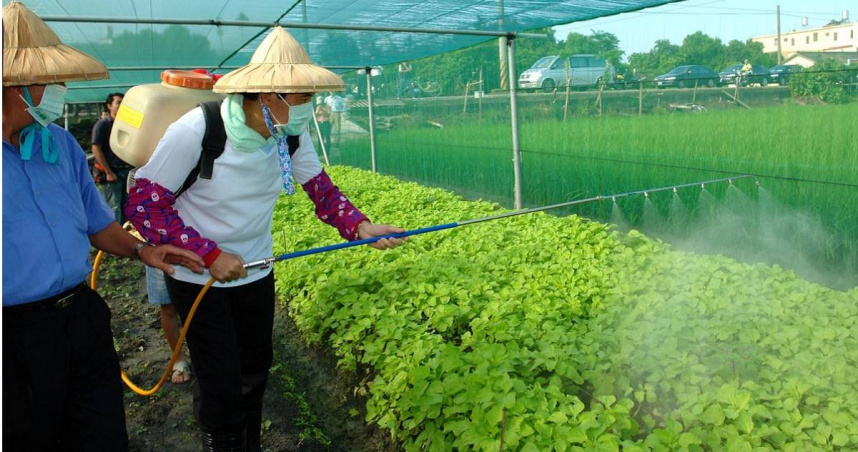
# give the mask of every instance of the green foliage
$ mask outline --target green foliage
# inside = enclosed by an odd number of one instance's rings
[[[595,31],[589,36],[578,33],[571,32],[564,41],[560,43],[561,55],[568,57],[574,54],[593,54],[600,58],[607,60],[615,67],[620,67],[622,64],[623,51],[619,49],[619,40],[614,34],[603,31]]]
[[[844,103],[847,99],[846,84],[856,71],[848,71],[844,64],[833,58],[829,58],[817,64],[812,68],[793,75],[789,85],[793,96],[802,97],[813,96],[824,102],[833,103]]]
[[[667,72],[680,65],[692,64],[705,66],[717,72],[732,64],[737,64],[748,58],[755,64],[759,64],[765,67],[770,67],[776,64],[776,58],[763,52],[763,44],[749,40],[742,42],[734,39],[726,45],[719,39],[699,31],[685,37],[680,46],[672,44],[667,40],[657,40],[653,49],[648,52],[631,54],[629,58],[629,65],[638,70],[639,74],[648,76],[650,78]]]
[[[309,342],[326,344],[336,352],[341,367],[361,373],[368,389],[367,419],[392,432],[408,450],[497,450],[502,439],[507,450],[741,450],[773,446],[796,449],[858,446],[854,362],[858,292],[840,293],[807,283],[777,268],[743,265],[725,258],[678,253],[637,233],[618,235],[603,225],[572,216],[563,218],[534,214],[414,237],[409,245],[382,253],[365,247],[289,260],[275,267],[278,293]],[[353,169],[333,167],[328,170],[346,194],[372,218],[412,228],[499,213],[498,206],[483,202],[467,202],[449,193]],[[339,241],[334,230],[313,219],[312,204],[302,195],[281,198],[274,215],[275,249],[297,250]]]
[[[483,70],[484,91],[498,89],[500,85],[499,50],[498,39],[491,39],[482,43],[466,48],[420,59],[412,62],[412,78],[418,78],[422,81],[433,81],[441,85],[442,95],[461,94],[467,82],[479,80],[479,71]],[[554,36],[554,30],[550,27],[529,31],[534,33],[547,35],[547,38],[517,38],[515,42],[515,54],[516,66],[520,72],[531,66],[536,60],[544,56],[555,55],[560,51]],[[378,94],[385,96],[395,96],[398,84],[398,63],[383,67],[382,74],[374,79]],[[364,77],[349,74],[344,77],[347,83],[361,86],[366,83]],[[371,48],[376,44],[366,43]]]

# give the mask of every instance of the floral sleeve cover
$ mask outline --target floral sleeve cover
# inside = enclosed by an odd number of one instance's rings
[[[171,191],[144,178],[136,179],[134,187],[130,190],[124,212],[126,216],[145,239],[152,243],[161,244],[170,244],[194,252],[203,258],[207,268],[211,265],[221,252],[214,241],[204,238],[192,227],[186,226],[173,207],[175,196]]]
[[[316,206],[316,217],[337,229],[340,235],[345,239],[351,241],[357,239],[357,227],[363,221],[370,221],[367,217],[355,207],[351,203],[340,191],[323,169],[319,174],[302,185],[307,194]]]

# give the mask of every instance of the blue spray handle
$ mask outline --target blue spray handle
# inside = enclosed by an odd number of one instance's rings
[[[309,255],[316,254],[369,244],[373,243],[383,238],[401,238],[458,227],[459,223],[451,223],[400,232],[353,241],[293,252],[270,257],[261,260],[250,262],[244,265],[244,269],[264,268],[276,262],[292,259]]]
[[[610,195],[602,195],[540,207],[522,209],[485,217],[444,224],[374,237],[365,239],[283,254],[248,263],[243,266],[247,269],[258,268],[264,268],[275,262],[352,247],[373,243],[383,238],[401,238],[473,224],[564,207],[601,201],[610,199],[614,201],[618,198],[642,194],[646,196],[653,193],[681,188],[696,186],[703,188],[708,184],[726,182],[732,184],[734,180],[749,178],[757,179],[754,175],[744,174],[730,177],[670,186],[628,192]]]

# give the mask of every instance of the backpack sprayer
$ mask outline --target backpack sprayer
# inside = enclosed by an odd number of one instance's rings
[[[617,199],[641,194],[647,197],[652,193],[671,190],[675,193],[678,189],[696,186],[700,186],[702,190],[706,185],[727,182],[732,184],[734,180],[753,178],[758,188],[760,184],[754,175],[739,175],[731,177],[636,191],[610,195],[603,195],[540,207],[521,209],[506,213],[479,218],[449,223],[375,237],[278,255],[247,263],[243,267],[247,269],[261,269],[266,268],[277,262],[310,255],[317,254],[374,243],[383,238],[402,238],[495,220],[565,207],[609,200],[615,203]],[[159,390],[168,379],[170,370],[177,360],[193,317],[201,301],[210,287],[215,282],[214,278],[210,278],[200,291],[192,306],[181,330],[177,345],[172,354],[170,361],[160,379],[151,389],[145,390],[135,385],[123,370],[122,379],[131,390],[140,395],[145,396],[153,394]],[[91,288],[96,289],[96,276],[104,252],[100,251],[95,259],[91,280]]]

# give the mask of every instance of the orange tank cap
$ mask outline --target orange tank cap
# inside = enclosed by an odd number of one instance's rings
[[[215,81],[207,75],[184,70],[166,70],[161,73],[161,81],[169,85],[201,90],[212,90]]]

